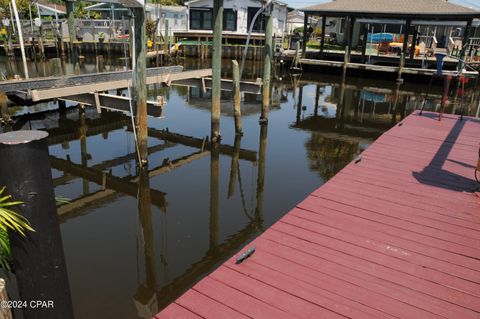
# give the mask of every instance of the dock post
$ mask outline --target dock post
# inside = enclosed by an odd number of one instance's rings
[[[364,27],[363,35],[362,48],[362,52],[361,63],[364,64],[365,64],[366,60],[366,52],[368,41],[368,26],[370,25],[365,24]]]
[[[241,114],[241,95],[240,88],[239,67],[238,63],[236,60],[232,60],[233,68],[232,67],[233,79],[233,88],[234,96],[233,100],[234,104],[234,113],[235,127],[235,131],[236,135],[243,135],[242,129]]]
[[[264,58],[263,78],[262,99],[262,108],[261,113],[260,122],[267,123],[270,104],[270,96],[271,66],[273,62],[272,55],[273,21],[272,12],[273,14],[273,4],[271,4],[269,9],[264,12],[266,19],[265,35]]]
[[[470,32],[472,28],[472,19],[469,19],[465,28],[464,34],[462,42],[462,48],[460,51],[459,57],[459,61],[457,67],[457,71],[461,73],[465,65],[464,59],[465,60],[467,45],[470,39]]]
[[[69,38],[71,54],[72,63],[74,67],[74,70],[77,70],[77,64],[79,68],[79,58],[77,48],[74,44],[76,40],[76,30],[74,14],[74,1],[72,0],[68,0],[65,2],[66,4],[67,22],[69,34]]]
[[[405,60],[408,48],[408,39],[411,26],[411,19],[407,19],[406,22],[403,35],[404,37],[402,53],[401,58],[402,61],[399,63],[403,63],[404,66],[405,64]]]
[[[169,26],[168,19],[164,19],[165,25],[165,47],[164,52],[165,58],[168,62],[169,58]]]
[[[322,31],[320,43],[320,59],[323,59],[324,55],[324,48],[325,40],[326,20],[327,18],[324,14],[322,17],[322,27],[321,25]]]
[[[398,73],[396,82],[399,83],[403,83],[402,75],[405,61],[405,54],[406,53],[402,52],[400,58],[400,64],[398,69]]]
[[[302,49],[302,57],[305,58],[306,56],[306,47],[308,39],[307,31],[308,27],[308,15],[306,12],[304,15],[304,25],[303,32]],[[268,23],[267,21],[266,23]]]
[[[223,0],[214,0],[214,29],[213,34],[212,57],[212,94],[211,117],[211,142],[214,143],[219,142],[220,138],[220,118],[221,98],[220,94],[221,86],[221,62],[222,40],[223,16]]]
[[[134,93],[136,109],[137,138],[140,161],[139,166],[145,166],[148,162],[148,148],[147,141],[148,137],[147,126],[147,105],[146,100],[147,96],[146,79],[146,16],[144,7],[137,7],[132,8],[134,15],[134,32],[135,50]]]
[[[344,78],[346,77],[349,61],[349,53],[348,55],[349,50],[349,46],[347,45],[345,48],[344,60],[343,67],[342,78]]]
[[[418,31],[416,27],[413,28],[412,42],[410,48],[410,54],[409,58],[410,60],[410,64],[413,65],[414,61],[416,44],[418,33]]]
[[[73,319],[73,310],[58,218],[48,150],[48,133],[41,131],[17,131],[0,134],[0,157],[2,161],[0,168],[0,180],[6,188],[6,192],[15,200],[24,203],[14,207],[29,220],[35,232],[28,232],[25,238],[14,233],[10,233],[10,241],[12,249],[13,265],[16,277],[20,300],[31,301],[53,301],[53,307],[38,309],[29,306],[22,310],[25,319],[36,318]]]

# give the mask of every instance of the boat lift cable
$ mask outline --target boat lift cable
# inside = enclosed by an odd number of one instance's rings
[[[248,50],[249,43],[255,22],[259,15],[270,5],[272,5],[273,1],[272,0],[268,0],[256,13],[253,17],[249,29],[244,50],[240,67],[239,76],[240,80],[242,79],[245,63],[246,58]]]
[[[127,85],[127,89],[129,98],[129,103],[131,123],[135,141],[135,146],[139,165],[142,166],[142,164],[139,147],[134,117],[132,100],[133,98],[131,89],[130,85]],[[131,40],[132,46],[131,50],[132,54],[132,68],[131,75],[132,83],[134,83],[136,67],[135,58],[135,39]],[[125,41],[124,44],[125,68],[127,80],[128,78],[128,60],[126,46]],[[135,32],[135,27],[133,23],[131,27],[131,32],[130,37]],[[134,21],[134,16],[132,11],[132,16]]]

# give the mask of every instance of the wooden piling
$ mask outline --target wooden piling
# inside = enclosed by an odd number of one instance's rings
[[[239,67],[238,62],[235,60],[232,61],[233,66],[232,70],[233,78],[233,90],[234,96],[233,100],[234,108],[235,132],[238,135],[243,135],[241,117],[241,97],[240,86]]]
[[[264,17],[266,17],[265,42],[264,51],[264,60],[263,79],[262,102],[262,107],[260,121],[265,123],[268,122],[268,116],[270,104],[270,90],[271,70],[271,66],[273,62],[272,57],[272,50],[273,28],[273,18],[270,13]]]
[[[69,0],[65,2],[66,4],[67,23],[68,25],[69,37],[72,63],[74,67],[74,70],[76,70],[79,63],[79,58],[77,50],[77,48],[74,44],[76,40],[75,18],[74,15],[74,1],[70,0]]]
[[[349,53],[348,55],[349,50],[349,46],[347,45],[345,48],[344,60],[343,67],[342,77],[344,78],[346,77],[349,61]]]
[[[31,224],[35,232],[28,232],[25,237],[13,232],[9,234],[12,251],[13,265],[19,293],[19,300],[34,301],[54,301],[53,307],[39,309],[30,306],[23,309],[23,317],[27,319],[36,318],[73,319],[73,310],[58,218],[48,150],[48,133],[41,131],[15,131],[7,133],[0,134],[0,157],[2,161],[0,168],[0,178],[8,193],[15,200],[24,203],[15,207]]]
[[[212,58],[212,96],[211,119],[211,141],[214,143],[220,141],[220,112],[221,104],[220,100],[221,80],[221,61],[222,39],[223,17],[223,0],[214,0],[214,23],[213,40],[212,51],[213,49]]]
[[[405,61],[405,54],[406,53],[402,52],[400,58],[400,64],[398,69],[397,82],[398,83],[403,83],[402,75]]]
[[[145,166],[148,162],[148,148],[147,141],[148,137],[147,126],[147,105],[146,100],[147,96],[146,79],[146,16],[144,7],[133,8],[134,16],[134,31],[135,51],[134,94],[136,106],[136,115],[137,137],[139,155],[140,161],[139,166]]]

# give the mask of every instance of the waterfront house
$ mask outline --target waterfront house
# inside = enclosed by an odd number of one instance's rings
[[[262,14],[256,21],[252,22],[255,14],[262,7],[262,2],[258,0],[248,0],[244,1],[224,0],[223,27],[223,37],[226,39],[246,39],[250,27],[253,22],[252,34],[254,39],[264,39],[265,24]],[[186,32],[180,32],[174,34],[178,37],[194,39],[203,38],[211,38],[213,27],[213,0],[193,0],[185,3],[188,11],[188,27]],[[279,1],[273,1],[273,32],[276,37],[283,37],[287,29],[287,5]]]
[[[374,55],[391,53],[399,56],[403,51],[413,62],[413,55],[418,53],[417,46],[425,48],[422,53],[427,54],[433,54],[439,50],[450,54],[456,51],[461,59],[470,52],[475,51],[476,41],[474,34],[475,19],[480,18],[480,11],[475,9],[452,3],[446,0],[418,0],[414,1],[406,0],[358,0],[354,1],[346,0],[336,0],[308,7],[302,9],[307,17],[306,22],[313,16],[327,20],[332,17],[339,19],[345,24],[345,33],[340,42],[351,50],[358,49],[360,61],[364,62],[369,46],[379,51]],[[302,53],[306,54],[306,45],[309,35],[305,35]],[[324,56],[324,48],[321,40],[319,56]],[[323,31],[322,38],[327,35]],[[309,27],[307,22],[305,27]]]

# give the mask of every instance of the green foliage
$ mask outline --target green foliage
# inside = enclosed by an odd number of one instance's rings
[[[37,16],[37,9],[36,7],[31,1],[27,0],[16,0],[17,9],[19,14],[20,19],[30,19],[30,12],[29,8],[31,5],[32,18],[38,17]],[[0,17],[4,18],[5,17],[10,18],[10,0],[0,0]]]
[[[86,10],[85,8],[91,4],[91,3],[84,1],[76,1],[74,7],[74,17],[80,19],[99,19],[101,18],[101,14],[99,12]]]
[[[156,25],[156,21],[152,20],[153,19],[148,19],[146,22],[146,32],[147,38],[152,40],[154,37],[155,29]]]
[[[9,265],[10,255],[11,255],[10,244],[8,234],[8,230],[14,231],[25,237],[25,231],[34,231],[29,222],[26,218],[10,209],[12,207],[22,204],[22,202],[16,201],[11,201],[11,195],[3,195],[5,187],[0,190],[0,267],[6,270],[10,269]]]

